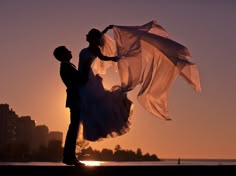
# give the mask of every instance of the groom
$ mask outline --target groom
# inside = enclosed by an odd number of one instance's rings
[[[66,90],[67,94],[66,103],[66,107],[70,109],[70,122],[67,133],[65,141],[64,149],[63,154],[63,163],[70,165],[79,166],[84,165],[84,164],[78,161],[76,157],[76,143],[80,120],[80,115],[79,96],[79,92],[78,88],[81,83],[83,82],[81,78],[77,69],[76,68],[70,61],[72,58],[71,50],[70,52],[65,46],[60,46],[56,48],[55,49],[53,53],[54,57],[61,63],[60,66],[60,74],[61,78],[67,89]]]

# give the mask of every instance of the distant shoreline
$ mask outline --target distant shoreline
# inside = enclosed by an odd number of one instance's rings
[[[177,165],[186,166],[196,165],[201,166],[210,166],[229,165],[236,166],[236,159],[160,159],[160,161],[106,161],[86,160],[79,160],[87,165],[98,166],[179,166]],[[8,166],[6,165],[15,166],[64,166],[64,164],[60,161],[33,161],[35,162],[29,161],[24,161],[6,162],[0,161],[0,166]]]

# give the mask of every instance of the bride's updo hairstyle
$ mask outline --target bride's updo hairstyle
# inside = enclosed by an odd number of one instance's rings
[[[88,32],[87,36],[86,34],[87,40],[88,42],[96,45],[103,46],[104,42],[103,41],[103,33],[98,30],[99,29],[93,28]]]

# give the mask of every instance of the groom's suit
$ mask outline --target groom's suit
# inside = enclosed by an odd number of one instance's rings
[[[79,88],[80,79],[79,72],[73,64],[69,62],[61,62],[60,71],[60,75],[67,89],[66,90],[67,94],[66,103],[66,107],[71,107],[78,103],[79,97],[78,86]]]
[[[61,78],[65,85],[67,89],[66,90],[67,94],[66,101],[66,107],[70,108],[70,122],[67,133],[65,141],[63,157],[64,157],[64,160],[72,160],[76,158],[75,152],[76,146],[77,134],[79,129],[80,117],[79,96],[79,89],[80,79],[79,72],[73,64],[69,62],[61,62],[60,69],[60,74]]]

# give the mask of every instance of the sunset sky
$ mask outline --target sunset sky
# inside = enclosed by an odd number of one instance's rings
[[[186,46],[190,51],[192,56],[191,61],[197,64],[202,87],[202,93],[196,92],[179,76],[170,89],[168,99],[168,106],[173,121],[165,121],[150,114],[141,107],[136,100],[137,89],[127,94],[134,103],[134,113],[131,119],[131,130],[123,136],[105,140],[97,143],[90,143],[94,149],[110,148],[114,149],[115,145],[120,144],[122,148],[135,150],[140,147],[143,153],[155,154],[161,158],[219,158],[236,159],[236,118],[235,114],[236,106],[236,37],[235,33],[236,29],[235,19],[236,15],[236,1],[232,0],[139,0],[132,1],[122,0],[111,1],[107,0],[43,0],[39,1],[33,0],[0,0],[0,62],[0,103],[7,103],[20,116],[29,115],[39,125],[46,124],[51,131],[62,131],[65,135],[69,122],[69,109],[65,109],[65,100],[66,96],[65,87],[61,80],[59,73],[60,63],[54,58],[52,53],[55,47],[65,44],[72,52],[73,58],[71,62],[78,66],[78,56],[81,49],[88,46],[84,36],[91,28],[95,27],[102,30],[110,24],[119,25],[142,25],[150,21],[155,20],[166,29],[172,39]],[[106,85],[119,84],[117,73],[109,73],[104,79]]]

